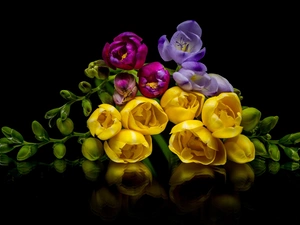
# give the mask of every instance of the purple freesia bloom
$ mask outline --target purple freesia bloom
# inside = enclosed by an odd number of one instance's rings
[[[216,94],[214,95],[217,95],[222,92],[234,92],[234,88],[233,87],[226,78],[218,74],[213,73],[209,73],[208,75],[216,80],[218,84],[218,90]]]
[[[190,61],[198,61],[204,57],[206,50],[203,46],[202,39],[201,41],[202,30],[197,22],[193,20],[188,20],[181,23],[177,26],[177,31],[173,35],[170,41],[167,39],[166,35],[160,36],[158,43],[158,50],[161,57],[164,61],[169,61],[173,60],[180,65],[185,62]]]
[[[178,71],[173,73],[173,77],[178,86],[182,88],[183,90],[188,91],[196,91],[201,93],[207,96],[211,96],[215,94],[216,93],[218,89],[218,85],[217,80],[205,73],[200,73],[197,71],[192,70],[183,68],[182,68]]]

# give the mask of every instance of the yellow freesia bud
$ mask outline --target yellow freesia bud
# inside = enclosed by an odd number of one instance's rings
[[[118,163],[110,161],[107,167],[107,172],[106,170],[105,178],[109,186],[110,185],[116,185],[117,189],[123,194],[131,196],[136,196],[141,194],[144,190],[152,181],[152,173],[146,165],[141,162],[131,163],[123,164],[125,163]],[[134,185],[127,185],[134,182]],[[140,179],[135,179],[138,177]]]
[[[97,138],[89,137],[83,141],[82,148],[81,148],[83,156],[87,159],[91,161],[93,161],[97,160],[102,156],[104,152],[103,150],[103,146],[102,142],[98,139]]]
[[[69,117],[64,120],[61,119],[63,118],[58,118],[56,121],[57,128],[58,128],[61,133],[62,134],[66,136],[72,133],[74,128],[74,124],[72,120]]]
[[[187,120],[191,120],[196,118],[200,115],[203,105],[205,98],[203,94],[196,92],[187,92],[177,86],[175,86],[166,90],[161,99],[160,103],[162,107],[168,116],[169,120],[173,123],[176,124],[183,121]]]
[[[217,138],[230,138],[234,137],[238,135],[242,132],[243,127],[240,126],[242,119],[242,108],[240,100],[236,93],[229,92],[225,92],[216,96],[208,98],[204,103],[201,116],[204,124],[212,133],[213,136]]]
[[[65,144],[61,143],[57,143],[53,145],[53,153],[57,159],[61,159],[65,156],[66,152],[66,148]]]
[[[108,157],[113,161],[119,163],[132,163],[140,161],[146,158],[151,155],[152,151],[152,140],[151,135],[144,135],[140,132],[128,129],[122,129],[120,132],[108,140],[104,142],[104,149]]]
[[[112,137],[118,133],[121,130],[122,126],[121,119],[121,115],[119,111],[113,106],[109,104],[100,104],[97,109],[93,112],[87,121],[87,125],[92,135],[92,136],[96,136],[101,140],[106,140]]]
[[[145,135],[153,135],[161,133],[165,129],[168,122],[168,117],[161,106],[156,100],[148,98],[141,96],[137,96],[125,105],[120,112],[121,114],[121,118],[123,127],[129,129],[137,131]]]
[[[257,109],[253,107],[249,107],[242,110],[242,118],[241,125],[245,131],[251,131],[256,127],[260,120],[261,116],[261,112]]]
[[[242,134],[239,135],[232,138],[229,138],[224,141],[225,149],[226,147],[227,155],[228,159],[234,162],[239,163],[244,163],[251,162],[255,157],[255,147],[251,140],[246,136]]]
[[[224,165],[227,159],[225,147],[220,139],[213,137],[211,133],[208,129],[204,127],[202,122],[199,120],[188,120],[177,124],[172,128],[171,132],[171,136],[169,140],[169,149],[178,156],[181,161],[185,163],[199,163],[205,165]]]

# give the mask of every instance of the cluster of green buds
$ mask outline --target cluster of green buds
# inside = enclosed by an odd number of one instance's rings
[[[271,130],[275,127],[278,121],[279,117],[277,116],[269,116],[262,119],[261,116],[261,112],[257,109],[253,107],[244,107],[242,113],[242,119],[241,126],[243,126],[243,133],[248,136],[253,143],[255,147],[255,160],[251,164],[259,171],[258,174],[264,173],[268,168],[271,173],[276,173],[281,168],[292,170],[298,169],[300,161],[299,154],[298,152],[300,148],[296,146],[300,143],[300,132],[288,134],[277,140],[273,140],[270,134]],[[283,153],[288,159],[286,163],[282,164],[279,163]]]

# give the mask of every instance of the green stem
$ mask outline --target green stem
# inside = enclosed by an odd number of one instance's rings
[[[149,158],[147,158],[141,161],[149,168],[151,172],[154,177],[157,177],[157,173],[154,168]]]

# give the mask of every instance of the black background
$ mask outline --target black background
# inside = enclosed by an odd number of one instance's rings
[[[156,3],[103,3],[71,3],[67,5],[50,3],[36,4],[15,3],[1,7],[1,38],[0,65],[1,69],[0,108],[0,127],[9,126],[21,132],[26,139],[33,139],[30,122],[37,120],[46,126],[48,122],[43,118],[46,111],[66,103],[59,93],[60,89],[67,89],[79,94],[78,83],[83,80],[90,81],[84,74],[84,70],[90,62],[101,58],[102,49],[105,43],[110,41],[121,32],[131,31],[141,36],[149,48],[147,61],[161,61],[157,49],[157,41],[164,33],[170,39],[179,23],[190,19],[197,20],[203,31],[202,39],[207,52],[202,61],[208,68],[208,72],[217,73],[227,78],[233,86],[241,90],[244,98],[241,104],[258,108],[262,113],[262,117],[279,115],[279,121],[272,134],[276,138],[288,133],[300,131],[300,122],[298,110],[299,104],[298,64],[299,60],[299,16],[296,5],[280,4],[265,5],[257,4],[227,4],[213,1],[209,4],[199,1],[199,4],[171,3],[164,6]],[[58,174],[44,181],[39,189],[34,182],[35,175],[15,187],[9,194],[12,198],[11,208],[23,201],[25,206],[20,205],[16,208],[17,214],[26,208],[25,201],[31,201],[32,196],[47,196],[46,200],[54,204],[46,193],[50,189],[59,194],[59,187],[55,184],[64,185],[62,190],[67,192],[71,186],[77,187],[70,194],[76,199],[77,191],[83,191],[84,187],[79,189],[80,182],[85,183],[80,179],[76,181],[76,175],[71,174],[71,181],[57,179]],[[288,209],[296,210],[282,192],[288,193],[288,187],[294,187],[288,176],[280,179],[291,186],[273,187],[270,183],[262,182],[263,193],[276,204],[274,195],[278,195],[287,208],[280,206],[288,216]],[[76,215],[80,210],[83,214],[87,212],[69,205],[75,214],[71,212],[65,215]],[[36,205],[34,209],[48,216],[53,212],[48,213]],[[76,128],[83,129],[86,121],[80,121]],[[82,114],[80,107],[71,111],[75,114]],[[30,194],[29,198],[21,198],[28,190]],[[275,205],[266,211],[272,215]],[[80,195],[77,200],[84,201],[86,196]],[[63,198],[62,194],[55,197],[53,201]],[[280,180],[274,179],[275,185],[280,185]],[[59,210],[65,207],[58,202]],[[51,208],[45,201],[43,207]],[[261,206],[261,214],[266,209]],[[97,108],[97,102],[92,106]],[[37,203],[44,202],[39,199]],[[273,193],[268,192],[273,188]],[[10,202],[8,196],[6,202]],[[298,191],[294,188],[293,193]],[[282,193],[276,191],[281,189]],[[82,210],[86,210],[84,205]]]
[[[80,95],[77,85],[81,80],[89,80],[83,72],[90,62],[101,58],[101,52],[105,42],[111,42],[114,37],[123,31],[131,31],[141,36],[149,48],[147,61],[161,61],[157,49],[157,41],[160,36],[166,34],[169,39],[175,31],[177,25],[185,20],[193,19],[197,21],[202,28],[203,32],[202,39],[207,52],[202,61],[208,66],[208,72],[217,73],[227,78],[233,86],[241,90],[244,97],[242,104],[257,107],[262,113],[262,117],[279,115],[279,121],[273,133],[275,137],[287,132],[295,132],[299,130],[300,122],[297,110],[299,101],[298,96],[298,64],[299,58],[298,25],[298,15],[295,11],[295,6],[278,4],[268,5],[245,4],[241,5],[236,4],[200,3],[196,6],[188,5],[172,5],[163,7],[154,3],[135,6],[131,4],[77,4],[61,5],[47,4],[39,5],[19,4],[2,7],[5,14],[1,14],[1,51],[0,126],[10,126],[24,133],[30,132],[31,121],[35,119],[45,124],[44,113],[50,109],[61,106],[64,101],[58,92],[63,89],[68,89]]]

